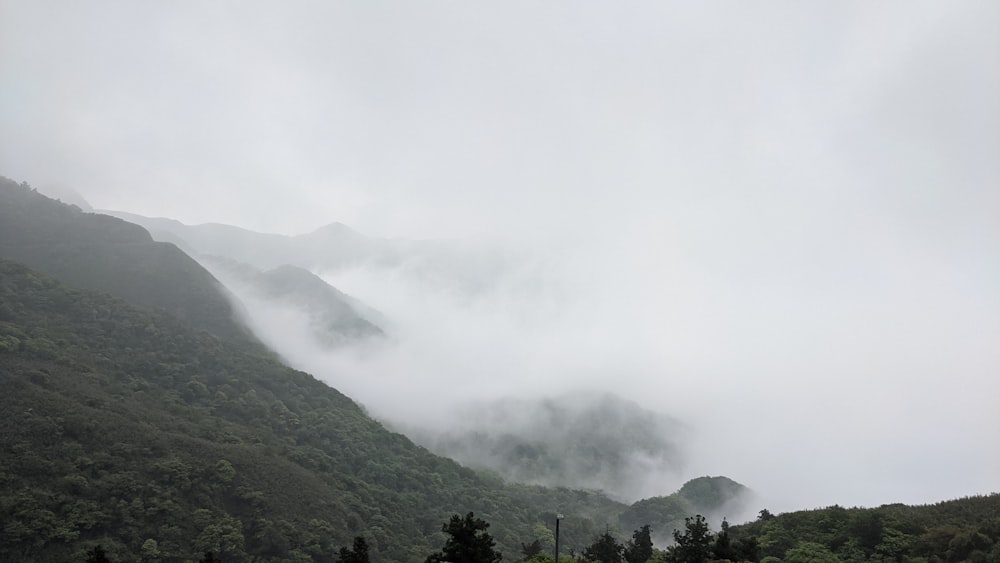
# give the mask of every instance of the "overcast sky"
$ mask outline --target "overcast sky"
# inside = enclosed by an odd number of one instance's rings
[[[926,501],[1000,489],[1000,102],[1000,4],[993,2],[379,2],[64,2],[0,0],[0,174],[37,186],[75,188],[95,207],[295,234],[338,220],[376,236],[481,240],[561,251],[547,272],[548,292],[508,295],[474,311],[432,301],[405,310],[403,294],[362,275],[340,281],[378,306],[400,305],[403,320],[429,322],[448,310],[447,328],[428,358],[397,358],[381,368],[437,374],[441,355],[457,375],[491,353],[490,376],[556,389],[570,381],[594,387],[625,386],[624,395],[683,417],[705,430],[692,471],[729,475],[776,498],[776,506]],[[558,300],[552,314],[529,313]]]

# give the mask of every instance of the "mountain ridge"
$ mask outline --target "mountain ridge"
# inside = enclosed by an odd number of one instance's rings
[[[233,560],[331,560],[336,548],[360,533],[370,540],[374,561],[419,561],[443,540],[439,525],[451,514],[472,510],[491,521],[497,542],[510,554],[553,518],[552,509],[568,512],[563,545],[583,547],[604,523],[614,523],[625,506],[597,493],[509,484],[434,455],[370,418],[349,398],[311,376],[285,366],[256,341],[206,330],[182,310],[144,304],[128,291],[173,286],[181,296],[200,291],[224,301],[213,277],[173,245],[151,241],[148,232],[120,220],[85,214],[9,181],[0,184],[0,198],[16,193],[32,203],[26,209],[2,204],[4,236],[0,245],[0,357],[5,394],[0,397],[0,412],[9,414],[0,426],[0,517],[19,524],[0,529],[0,559],[58,561],[83,558],[84,552],[100,542],[115,558],[132,560],[153,553],[164,559],[186,559],[208,549]],[[150,268],[141,252],[110,263],[94,280],[98,290],[73,287],[73,271],[63,268],[68,281],[9,259],[10,252],[52,269],[54,260],[28,250],[51,250],[62,261],[75,246],[60,237],[96,229],[87,256],[100,256],[123,244],[145,250],[165,248],[184,257],[141,279],[117,283],[123,273]],[[50,224],[35,220],[48,212],[66,221],[68,228],[38,228]],[[176,284],[171,268],[200,273],[187,284]],[[45,244],[25,245],[26,233],[38,233]]]
[[[115,294],[139,306],[164,309],[218,336],[249,342],[256,340],[235,317],[235,310],[221,285],[208,271],[173,244],[155,241],[144,227],[107,215],[83,212],[79,208],[55,201],[22,184],[0,176],[0,255],[20,262],[81,287]]]

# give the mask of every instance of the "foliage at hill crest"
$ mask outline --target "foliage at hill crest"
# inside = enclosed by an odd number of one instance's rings
[[[758,536],[764,562],[842,561],[953,562],[967,561],[989,563],[1000,562],[1000,494],[964,498],[920,506],[894,504],[873,508],[844,508],[837,505],[821,509],[786,513],[775,516],[763,511],[755,522],[729,528],[734,538]]]

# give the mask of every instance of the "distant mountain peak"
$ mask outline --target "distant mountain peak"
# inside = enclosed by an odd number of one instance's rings
[[[86,212],[94,212],[93,208],[80,193],[66,186],[56,183],[48,183],[37,187],[37,191],[48,197],[62,202],[66,204],[75,206]]]
[[[299,235],[304,237],[321,236],[335,236],[342,237],[346,236],[357,237],[362,237],[363,235],[347,225],[338,221],[335,221],[304,235]]]

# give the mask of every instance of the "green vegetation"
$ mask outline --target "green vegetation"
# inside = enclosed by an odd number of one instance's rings
[[[433,455],[367,417],[351,400],[308,375],[285,367],[268,354],[194,330],[164,312],[140,310],[110,296],[74,289],[16,263],[0,261],[0,336],[5,394],[0,398],[0,515],[6,523],[0,533],[0,560],[66,561],[84,559],[87,551],[100,544],[112,560],[193,560],[209,550],[225,560],[328,560],[360,534],[370,543],[372,560],[421,561],[442,538],[437,522],[457,509],[473,509],[493,523],[499,548],[514,553],[521,541],[537,539],[552,517],[544,510],[555,505],[575,510],[562,545],[579,548],[606,522],[612,522],[625,507],[593,492],[508,485]]]
[[[210,552],[223,560],[330,561],[361,535],[373,561],[421,561],[445,538],[438,525],[445,515],[472,510],[492,523],[498,548],[513,553],[522,541],[545,541],[554,508],[574,514],[562,544],[580,549],[596,530],[615,520],[626,507],[597,493],[508,484],[429,453],[366,416],[351,400],[312,377],[286,367],[234,322],[229,303],[212,276],[172,245],[152,242],[142,229],[111,217],[89,214],[41,196],[27,186],[2,179],[0,189],[0,258],[12,258],[93,291],[75,289],[21,264],[0,260],[0,362],[5,393],[0,399],[0,560],[68,561],[103,552],[110,560],[195,561]]]
[[[361,533],[371,542],[374,559],[417,560],[431,551],[441,516],[468,506],[506,524],[500,537],[512,542],[530,534],[533,511],[502,489],[491,487],[473,472],[412,445],[405,437],[388,432],[347,398],[308,375],[283,366],[269,356],[248,354],[242,347],[190,329],[164,313],[139,310],[111,297],[72,289],[15,263],[1,262],[0,271],[0,340],[3,344],[4,388],[0,409],[4,413],[0,459],[0,512],[7,523],[0,534],[0,560],[83,560],[83,552],[99,542],[114,559],[138,558],[145,550],[167,560],[190,558],[207,550],[233,560],[252,554],[267,560],[290,557],[323,559]]]
[[[470,512],[464,517],[455,514],[442,527],[442,531],[448,535],[446,542],[440,551],[431,555],[426,559],[426,563],[497,563],[502,561],[502,554],[494,549],[496,543],[488,531],[490,524]]]
[[[729,509],[734,513],[745,513],[745,504],[750,492],[746,487],[726,477],[719,476],[693,479],[684,484],[678,492],[669,496],[653,497],[635,502],[619,515],[618,521],[622,530],[635,529],[648,524],[660,535],[667,535],[673,530],[684,528],[686,518],[694,514],[701,513],[717,514]]]
[[[369,549],[366,540],[361,535],[354,538],[352,549],[341,548],[337,559],[337,563],[369,563],[369,558],[368,553]]]
[[[79,208],[54,201],[24,185],[0,176],[0,257],[20,262],[73,286],[107,293],[124,299],[137,306],[163,310],[194,327],[231,340],[249,342],[256,341],[245,328],[235,320],[234,310],[220,285],[210,273],[172,244],[155,242],[143,228],[111,216],[82,212]]]
[[[765,561],[838,561],[955,562],[965,561],[991,563],[1000,562],[1000,493],[987,496],[978,496],[921,506],[889,505],[868,509],[834,506],[822,509],[787,513],[774,516],[765,510],[755,522],[729,528],[734,538],[759,537],[761,554]]]

